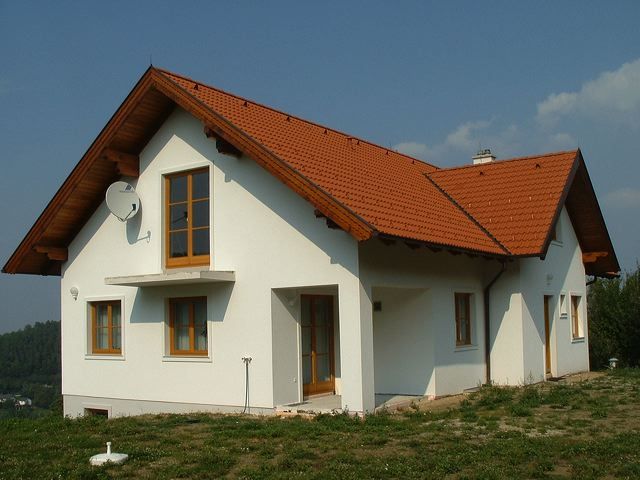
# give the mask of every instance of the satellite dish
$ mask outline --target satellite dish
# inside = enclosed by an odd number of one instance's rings
[[[125,182],[117,181],[110,185],[106,192],[106,202],[107,206],[113,215],[123,222],[135,216],[140,209],[140,200],[132,185]]]

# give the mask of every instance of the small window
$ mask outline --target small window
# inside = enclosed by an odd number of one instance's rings
[[[92,354],[121,354],[122,325],[121,316],[121,305],[120,301],[101,301],[90,303],[91,315],[91,329],[92,335],[91,348]]]
[[[572,295],[571,298],[571,312],[572,334],[572,338],[575,339],[584,338],[583,324],[580,311],[581,303],[581,297]]]
[[[553,226],[551,232],[551,241],[558,243],[562,243],[560,219],[559,218]]]
[[[567,310],[566,294],[561,294],[560,297],[560,316],[562,317],[566,317],[568,313]]]
[[[170,342],[170,355],[208,355],[208,347],[207,310],[207,301],[206,297],[198,297],[196,298],[186,298],[170,299],[169,304],[170,311],[169,318]]]
[[[210,263],[210,209],[209,170],[207,168],[165,176],[165,206],[166,214],[165,219],[166,263],[167,267],[206,265]]]
[[[109,412],[107,409],[91,408],[85,408],[84,410],[85,416],[94,416],[108,418],[109,416]]]
[[[471,345],[471,310],[470,306],[471,294],[467,293],[455,293],[455,309],[456,331],[456,346],[464,346]]]

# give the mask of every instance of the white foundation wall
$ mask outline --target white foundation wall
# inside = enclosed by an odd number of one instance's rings
[[[240,357],[250,356],[250,404],[255,407],[270,408],[274,406],[274,388],[286,388],[285,381],[297,382],[293,376],[281,377],[274,386],[272,348],[272,289],[324,285],[338,286],[341,354],[360,360],[370,354],[361,340],[361,287],[358,277],[358,249],[356,241],[344,231],[328,229],[324,221],[314,216],[314,208],[250,159],[221,155],[215,149],[215,141],[205,138],[202,123],[177,108],[140,154],[140,177],[133,183],[141,199],[141,213],[125,224],[110,215],[103,203],[69,246],[69,262],[64,265],[62,281],[63,395],[82,397],[201,405],[242,406],[244,402],[244,366]],[[211,269],[236,271],[236,283],[140,288],[104,285],[105,277],[159,273],[163,272],[163,175],[202,166],[210,167],[212,205],[211,214]],[[208,301],[209,357],[202,359],[168,357],[166,298],[206,294]],[[123,303],[123,355],[113,357],[89,355],[87,320],[88,301],[119,298]],[[354,411],[365,410],[373,401],[363,399],[363,374],[359,362],[343,366],[341,374],[351,382],[341,393]],[[73,285],[80,291],[77,301],[68,292]],[[281,343],[279,347],[297,350],[298,345]],[[76,401],[66,414],[78,414]]]
[[[363,284],[373,289],[373,303],[382,298],[382,312],[373,314],[375,385],[375,393],[418,393],[435,396],[457,393],[482,383],[485,377],[484,342],[483,286],[488,277],[500,269],[498,262],[441,252],[434,253],[425,248],[412,250],[401,242],[387,246],[376,239],[360,245],[360,271]],[[454,292],[472,293],[472,346],[456,348]],[[400,350],[397,346],[408,340],[409,349]],[[414,296],[413,300],[400,306],[405,298]],[[409,390],[391,392],[382,390],[397,389]],[[390,310],[385,314],[385,298]],[[399,320],[394,328],[394,312]],[[401,333],[394,330],[405,329]]]
[[[587,303],[584,266],[582,262],[582,253],[567,211],[563,208],[559,220],[558,233],[559,241],[551,243],[545,259],[532,258],[520,260],[521,280],[523,295],[523,331],[525,340],[524,359],[524,380],[542,381],[544,375],[545,342],[544,317],[544,295],[552,296],[550,322],[551,372],[554,377],[589,370],[587,314]],[[570,300],[571,295],[581,296],[579,315],[585,337],[573,340],[572,335]],[[560,315],[560,295],[566,295],[567,315]]]

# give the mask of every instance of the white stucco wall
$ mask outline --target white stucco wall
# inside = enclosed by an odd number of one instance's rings
[[[492,289],[491,306],[492,336],[491,362],[492,380],[498,384],[520,384],[541,381],[545,375],[544,295],[552,296],[550,321],[551,373],[554,377],[589,369],[585,277],[581,251],[567,212],[563,208],[559,220],[559,241],[551,243],[545,259],[535,258],[524,258],[508,265],[508,270]],[[560,316],[560,294],[565,294],[568,303],[571,295],[582,296],[580,311],[586,337],[577,341],[572,339],[570,308],[567,302],[568,316]]]
[[[386,315],[383,301],[383,315],[374,314],[374,333],[376,380],[375,390],[379,393],[413,393],[418,391],[417,375],[422,379],[428,379],[420,387],[426,395],[440,396],[460,392],[465,389],[474,387],[483,382],[485,374],[484,357],[484,320],[482,295],[485,278],[489,273],[499,270],[498,262],[443,252],[434,253],[427,249],[412,250],[400,242],[389,247],[375,239],[360,245],[360,264],[361,278],[364,284],[373,286],[373,302],[379,298],[390,300],[393,310]],[[456,347],[454,292],[472,293],[472,345],[468,347]],[[421,347],[424,353],[392,363],[397,338],[412,338],[411,347],[417,353]],[[415,289],[425,291],[423,300],[398,305],[409,292]],[[394,332],[391,323],[397,320],[404,332]],[[384,392],[392,386],[402,388],[409,391]],[[405,363],[404,368],[396,368],[401,363]],[[413,311],[414,319],[408,318]]]
[[[230,409],[243,406],[245,393],[243,356],[250,356],[250,405],[268,410],[279,404],[301,400],[299,357],[299,304],[287,294],[330,289],[336,300],[336,389],[342,396],[342,406],[356,412],[374,409],[374,392],[448,395],[476,386],[485,380],[483,288],[501,268],[496,261],[422,249],[412,250],[400,242],[390,247],[375,239],[359,244],[344,231],[330,229],[314,215],[314,208],[250,159],[220,155],[198,121],[177,108],[140,154],[140,178],[132,180],[142,201],[141,213],[125,224],[109,214],[103,202],[69,247],[69,260],[62,268],[63,393],[71,400],[66,413],[78,414],[84,398],[113,399],[114,414],[148,412],[157,404],[160,412],[173,402],[184,408],[216,405]],[[581,255],[568,215],[563,210],[560,222],[561,244],[553,244],[544,262],[536,258],[513,261],[493,288],[491,300],[491,356],[494,381],[513,384],[540,379],[544,372],[544,334],[543,295],[554,295],[556,310],[552,321],[553,375],[588,369],[587,339],[572,341],[570,318],[559,318],[557,304],[559,293],[582,295],[582,319],[586,330],[586,293]],[[212,197],[211,269],[236,271],[236,283],[192,286],[134,288],[105,285],[104,278],[163,272],[163,174],[209,166]],[[208,296],[209,356],[205,358],[178,358],[167,356],[166,299],[194,295]],[[123,306],[123,355],[112,357],[88,355],[87,311],[90,300],[120,299]],[[456,348],[454,292],[472,293],[472,346]],[[372,301],[383,300],[383,312],[373,314]],[[76,301],[67,292],[74,285],[80,292]]]
[[[581,251],[567,211],[563,209],[559,221],[559,242],[552,242],[546,257],[543,261],[533,258],[521,260],[521,278],[523,297],[523,334],[525,339],[524,360],[524,378],[539,381],[544,377],[544,295],[552,295],[551,306],[553,313],[550,319],[550,338],[552,374],[556,376],[589,370],[585,274]],[[571,294],[581,296],[580,313],[585,338],[577,340],[572,339],[570,299]],[[568,316],[560,316],[559,297],[566,294]]]
[[[244,367],[240,357],[247,355],[253,358],[250,368],[251,404],[257,407],[274,407],[274,380],[272,374],[272,288],[337,285],[340,299],[340,343],[349,345],[347,356],[363,356],[360,339],[361,324],[357,242],[345,232],[328,229],[324,221],[313,216],[313,207],[249,159],[221,155],[216,151],[215,142],[206,138],[201,124],[184,111],[176,110],[140,154],[140,177],[133,182],[142,201],[141,213],[126,225],[109,215],[104,202],[69,247],[69,260],[64,267],[62,282],[63,354],[63,394],[70,395],[170,402],[242,406],[244,401]],[[108,286],[104,284],[104,277],[158,273],[163,271],[162,196],[163,174],[209,165],[211,174],[212,208],[211,215],[212,269],[236,271],[236,284],[143,288]],[[166,353],[166,298],[193,295],[207,295],[211,353],[207,359],[167,358]],[[123,302],[123,354],[120,358],[87,356],[87,301],[120,297]],[[353,410],[367,409],[363,399],[360,363],[342,369],[342,374],[352,381],[341,393]],[[76,302],[66,293],[74,285],[81,291]]]
[[[373,301],[381,303],[381,310],[373,312],[374,361],[375,391],[382,394],[398,394],[425,395],[434,394],[435,379],[433,373],[435,362],[433,323],[428,316],[430,310],[428,290],[384,287],[373,287]]]

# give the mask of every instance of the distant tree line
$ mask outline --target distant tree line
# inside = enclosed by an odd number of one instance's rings
[[[0,394],[19,394],[31,398],[35,406],[42,408],[50,408],[59,402],[61,391],[61,344],[60,321],[48,321],[43,323],[39,322],[33,326],[29,325],[20,330],[0,335]]]
[[[595,370],[606,366],[610,358],[617,358],[621,366],[628,366],[635,367],[640,366],[640,265],[636,265],[636,271],[627,273],[619,278],[608,280],[598,279],[589,287],[588,298],[589,340],[591,368]]]

